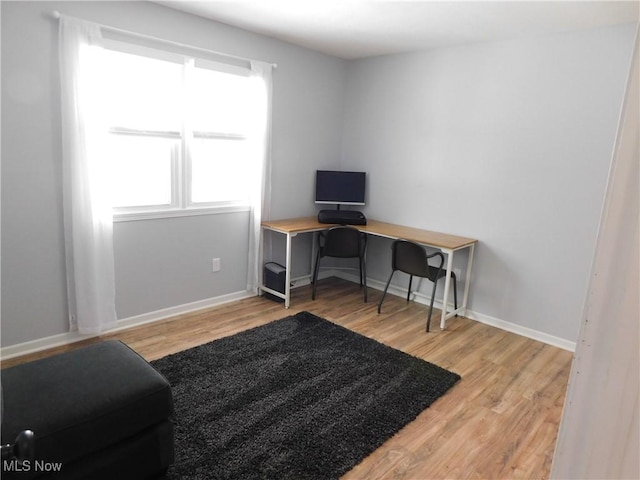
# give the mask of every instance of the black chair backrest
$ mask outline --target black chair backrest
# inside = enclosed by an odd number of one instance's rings
[[[392,266],[393,270],[399,270],[405,273],[434,280],[437,273],[442,267],[444,260],[444,255],[440,252],[436,252],[428,256],[425,249],[421,245],[405,240],[395,240],[392,245]],[[434,257],[440,257],[440,264],[435,266],[435,268],[429,268],[428,259]]]
[[[323,255],[331,257],[348,258],[359,257],[361,253],[361,234],[356,228],[344,226],[342,227],[334,227],[328,230],[325,234],[325,240],[323,248]]]

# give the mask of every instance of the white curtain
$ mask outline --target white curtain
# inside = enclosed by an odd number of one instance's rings
[[[61,15],[59,26],[59,61],[61,84],[62,140],[65,237],[70,324],[71,329],[83,334],[99,333],[116,325],[112,214],[106,189],[105,162],[100,162],[101,136],[105,134],[100,127],[98,102],[102,96],[93,91],[99,83],[92,78],[98,70],[92,67],[96,59],[96,47],[101,41],[101,33],[98,25]]]
[[[271,113],[272,91],[272,64],[256,61],[251,61],[251,77],[254,85],[255,103],[258,114],[254,117],[256,121],[252,129],[251,135],[254,153],[258,159],[258,163],[250,176],[252,185],[249,231],[248,268],[247,279],[247,290],[256,293],[259,285],[261,221],[270,218],[271,177]]]

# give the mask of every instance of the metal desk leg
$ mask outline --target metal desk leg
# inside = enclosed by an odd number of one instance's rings
[[[465,281],[465,286],[462,305],[461,304],[462,311],[462,315],[465,316],[466,314],[466,310],[471,278],[471,272],[473,261],[475,246],[475,244],[471,244],[467,263],[467,267]]]
[[[317,233],[313,231],[312,236],[312,243],[310,263],[310,269],[309,267],[310,275],[310,282],[312,285],[315,271],[315,262],[317,253],[318,243]]]
[[[293,235],[287,232],[286,237],[286,257],[285,288],[285,298],[284,306],[287,310],[290,305],[291,278],[291,255],[292,239]]]
[[[440,325],[441,330],[445,329],[447,316],[448,298],[450,288],[451,274],[453,265],[453,261],[454,251],[446,251],[447,255],[447,268],[446,272],[444,293],[441,318]],[[454,314],[452,311],[452,315]]]

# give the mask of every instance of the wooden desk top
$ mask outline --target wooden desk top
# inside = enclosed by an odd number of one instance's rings
[[[299,218],[263,221],[261,225],[270,229],[284,233],[289,233],[293,234],[316,231],[325,230],[333,225],[319,223],[316,217],[303,217]]]
[[[357,229],[366,233],[393,239],[404,239],[431,246],[452,250],[464,248],[476,243],[476,239],[468,238],[410,227],[386,223],[368,219],[367,225],[352,225]],[[337,225],[319,223],[316,217],[303,217],[291,219],[265,221],[261,222],[263,227],[286,234],[294,234],[325,230]]]

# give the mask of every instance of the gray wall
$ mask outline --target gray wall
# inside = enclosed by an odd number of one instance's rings
[[[349,66],[344,137],[344,167],[367,170],[370,184],[367,212],[371,218],[475,238],[480,240],[474,265],[469,307],[475,312],[575,342],[581,316],[615,136],[633,44],[634,25],[525,40],[491,43],[420,53],[380,57],[352,62]],[[368,273],[376,279],[386,279],[389,264],[377,261],[368,265]],[[371,244],[377,255],[389,254],[388,244]]]
[[[346,61],[145,2],[8,2],[2,1],[2,49],[2,347],[61,333],[68,331],[62,211],[59,86],[57,62],[57,22],[50,16],[53,10],[92,21],[213,50],[275,63],[273,104],[273,215],[281,217],[314,214],[310,194],[316,165],[339,161],[341,141],[346,68]],[[117,307],[118,317],[123,318],[222,295],[243,291],[246,287],[246,260],[248,217],[246,213],[115,223],[114,231]],[[211,273],[212,257],[222,258],[222,272]]]

